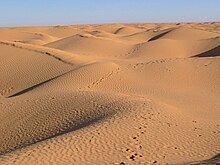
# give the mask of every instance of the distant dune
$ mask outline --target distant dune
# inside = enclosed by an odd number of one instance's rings
[[[211,164],[220,163],[220,27],[220,23],[142,24],[117,24],[39,27],[0,28],[0,149],[0,164],[72,164],[76,165],[95,164],[114,164],[118,165],[137,164]]]

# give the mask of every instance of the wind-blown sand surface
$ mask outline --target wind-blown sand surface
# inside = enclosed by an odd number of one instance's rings
[[[96,165],[101,164],[210,164],[220,162],[220,23],[181,23],[179,24],[119,24],[41,27],[0,28],[0,164],[73,164],[77,165],[92,164]]]

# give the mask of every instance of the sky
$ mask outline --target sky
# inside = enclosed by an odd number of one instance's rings
[[[114,23],[130,23],[153,22],[197,22],[220,21],[220,0],[0,0],[0,27],[23,26],[36,26],[59,25],[89,24]]]

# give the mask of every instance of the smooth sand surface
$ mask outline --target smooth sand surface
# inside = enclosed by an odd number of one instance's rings
[[[214,164],[220,161],[220,23],[210,23],[150,24],[119,24],[37,27],[0,28],[0,164],[58,164],[62,165],[67,164],[81,165],[90,164],[98,165],[107,164],[191,164]]]

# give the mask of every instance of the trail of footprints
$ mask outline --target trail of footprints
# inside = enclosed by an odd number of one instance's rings
[[[112,74],[116,74],[120,72],[120,68],[117,68],[117,69],[106,74],[96,81],[92,82],[89,86],[88,84],[88,88],[91,88],[97,86],[105,80],[112,76],[114,75]]]
[[[148,122],[146,121],[150,120],[154,120],[152,116],[156,115],[155,114],[151,112],[150,114],[150,112],[146,115],[148,116],[141,116],[141,120],[143,120],[142,124],[137,128],[137,134],[135,136],[131,137],[132,139],[132,146],[135,146],[132,148],[128,148],[127,147],[126,152],[128,156],[126,157],[130,160],[128,161],[132,161],[132,162],[137,160],[144,159],[142,160],[146,159],[146,155],[141,154],[144,149],[144,148],[141,143],[140,138],[142,136],[148,136],[146,135],[147,131],[147,128]],[[153,161],[148,163],[154,164],[158,163],[157,160],[155,160]]]
[[[126,155],[127,159],[125,162],[124,160],[119,163],[114,163],[117,165],[135,164],[139,162],[139,161],[144,162],[146,163],[144,164],[162,164],[157,160],[155,160],[149,161],[147,155],[141,153],[146,150],[142,144],[140,138],[144,136],[146,137],[148,133],[150,133],[148,129],[149,124],[152,124],[152,122],[157,122],[171,128],[174,127],[178,127],[178,124],[169,122],[170,121],[164,121],[162,122],[158,117],[158,115],[163,115],[163,118],[165,118],[169,119],[169,117],[164,114],[160,113],[162,112],[156,112],[150,111],[146,113],[141,115],[140,116],[138,119],[138,115],[135,115],[134,121],[141,120],[140,125],[139,127],[136,127],[135,132],[136,130],[136,135],[130,137],[131,141],[131,146],[123,149],[123,151]],[[203,129],[197,126],[198,122],[197,120],[192,120],[192,130],[194,131],[198,138],[202,136],[201,132]],[[214,134],[220,134],[220,131],[214,130],[209,130]],[[174,150],[178,150],[178,147],[176,146],[171,146]],[[165,154],[160,157],[165,158],[166,158]],[[220,127],[220,123],[215,126]],[[145,107],[146,104],[144,103],[143,107]],[[169,165],[169,163],[164,163],[167,165]],[[153,108],[149,107],[150,110],[153,110],[151,109]]]
[[[14,88],[12,87],[8,87],[10,88],[3,89],[0,91],[0,95],[3,96],[9,94],[10,94],[11,90],[12,92]]]

